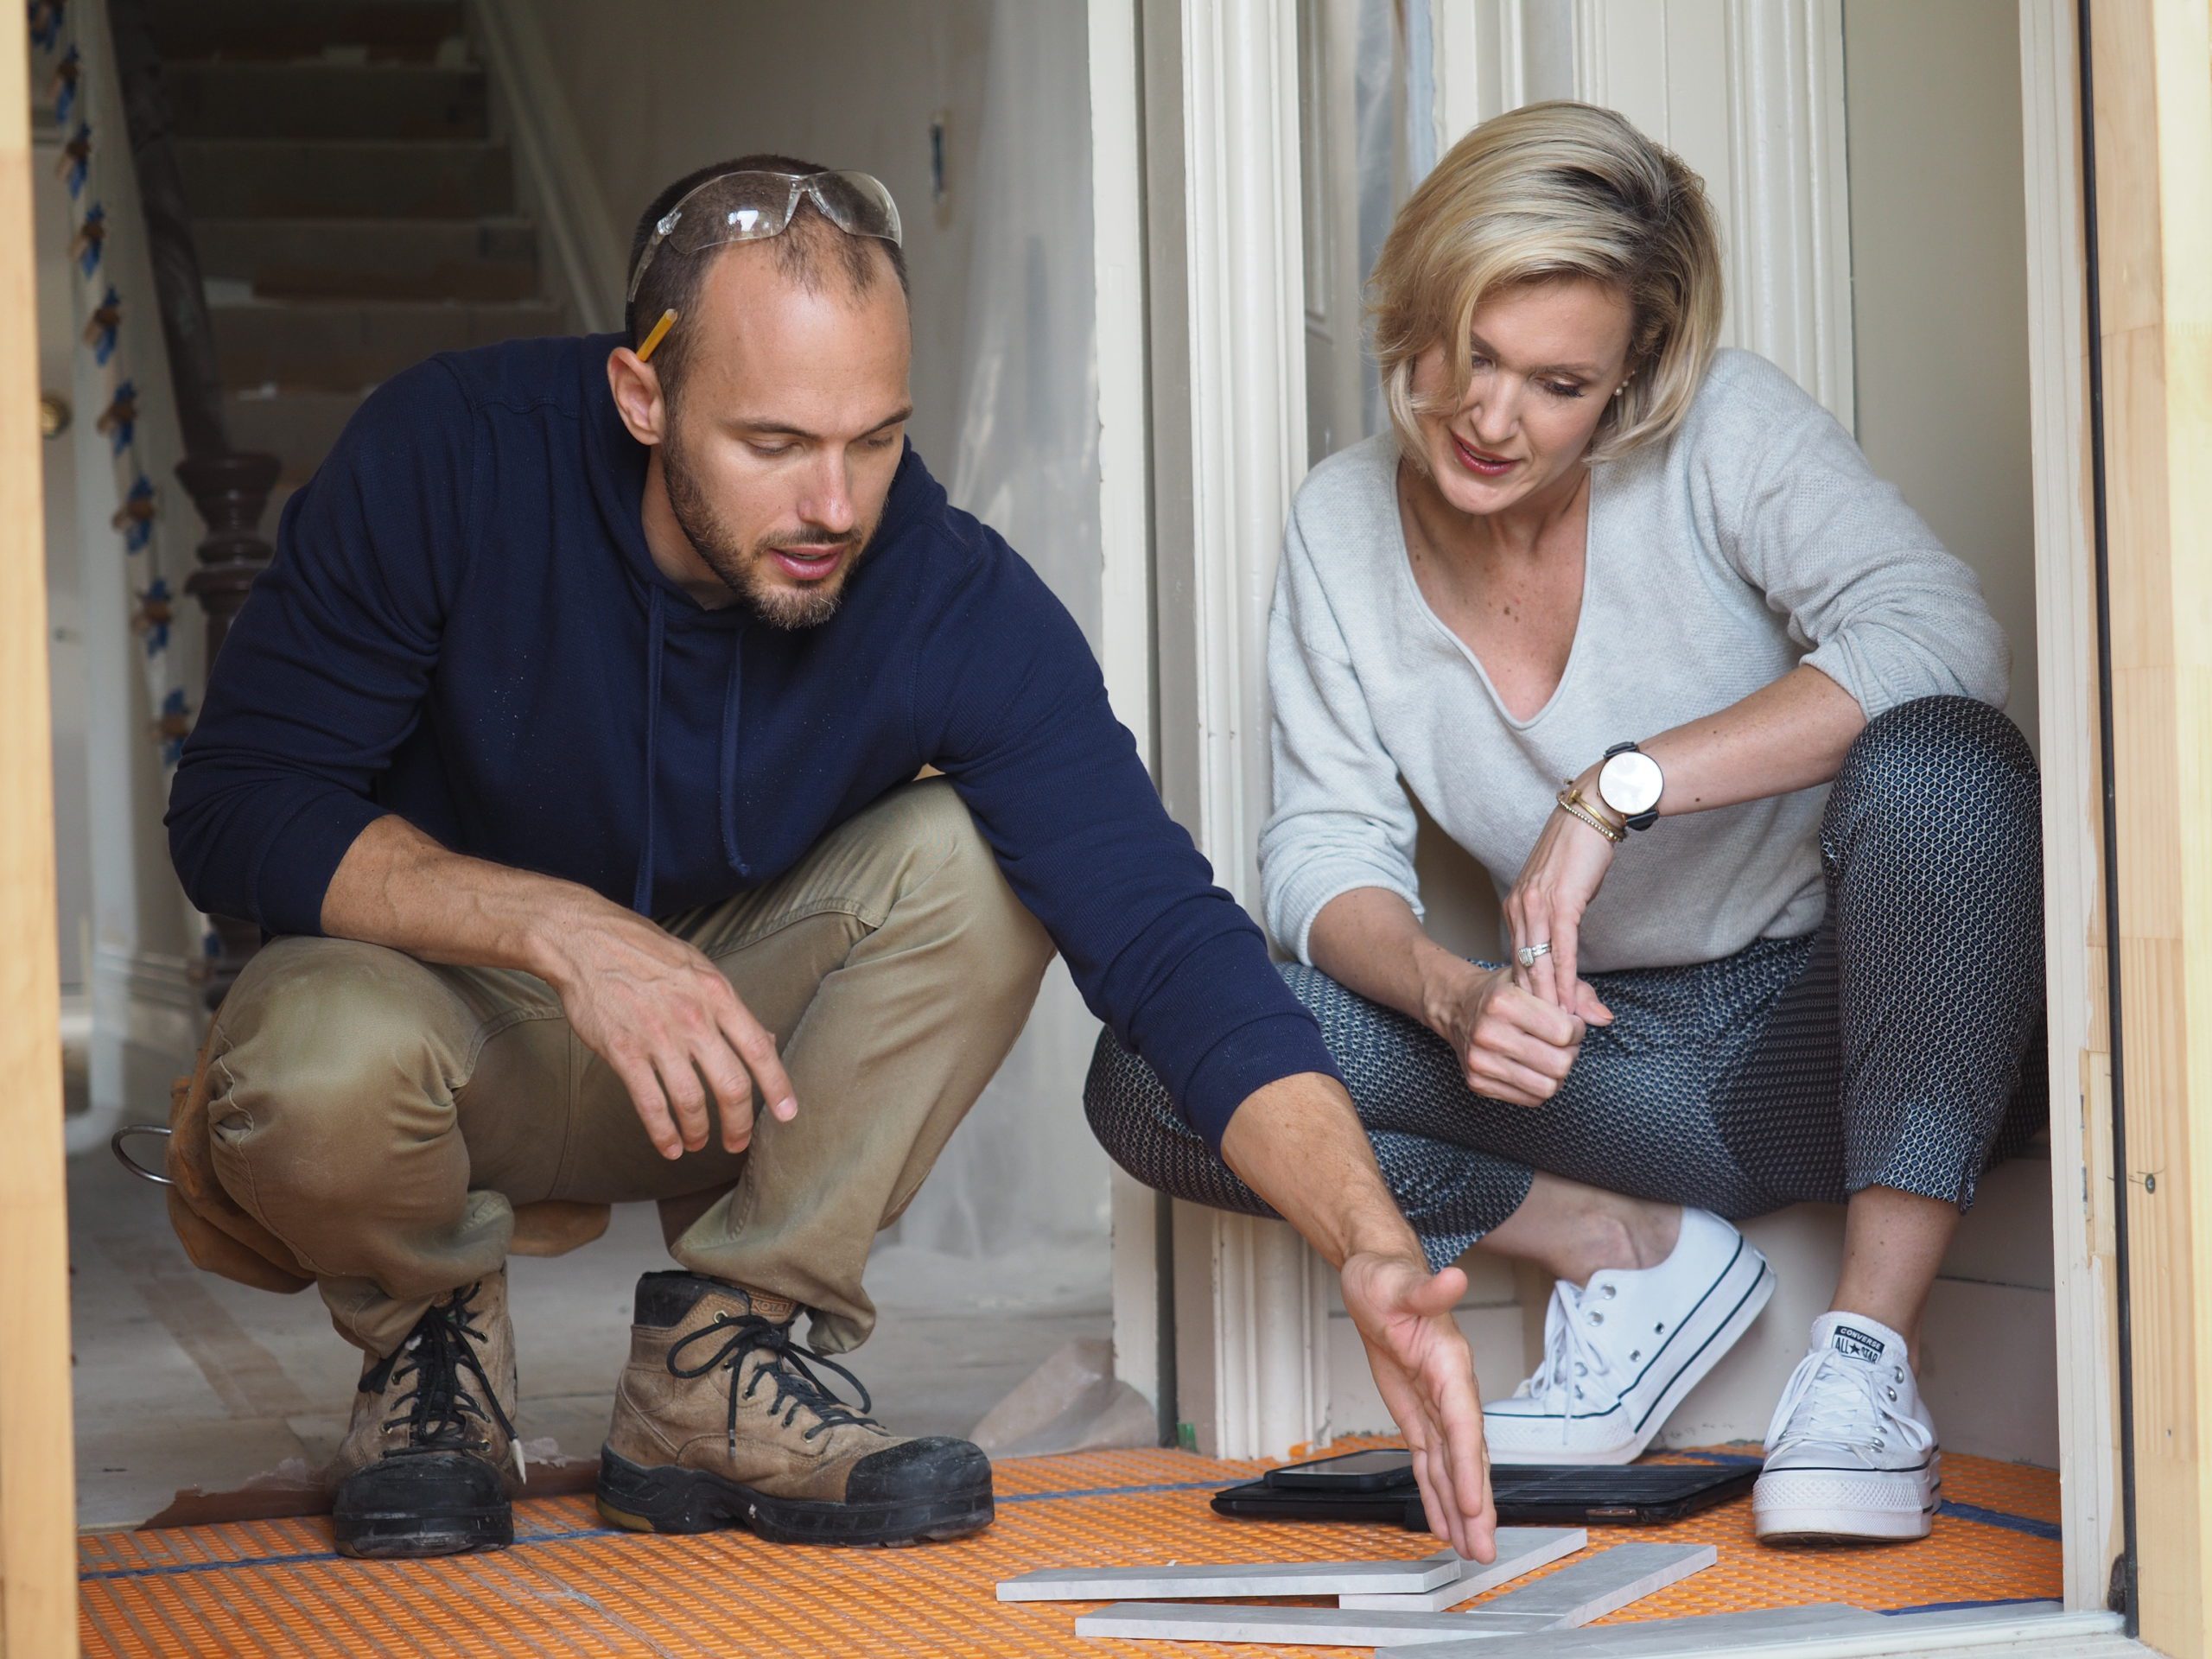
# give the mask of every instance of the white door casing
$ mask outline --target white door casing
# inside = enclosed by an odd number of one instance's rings
[[[2091,1048],[2104,986],[2092,967],[2101,961],[2101,869],[2093,810],[2102,788],[2091,724],[2095,666],[2090,505],[2087,495],[2087,333],[2077,26],[2072,0],[2019,0],[2040,728],[2045,870],[2046,969],[2061,1460],[2060,1497],[2066,1605],[2075,1610],[2103,1606],[2120,1534],[2110,1060]]]
[[[1145,338],[1143,183],[1137,0],[1088,0],[1096,369],[1102,569],[1101,658],[1111,703],[1149,766],[1153,759],[1153,635],[1147,367],[1144,353],[1130,345]],[[1158,1196],[1116,1166],[1110,1175],[1113,1336],[1116,1376],[1156,1405],[1162,1375]]]
[[[1146,0],[1142,15],[1153,402],[1158,727],[1155,772],[1168,807],[1212,862],[1217,879],[1249,907],[1258,901],[1257,838],[1268,802],[1264,640],[1268,605],[1288,499],[1306,469],[1304,302],[1295,9],[1263,0]],[[1179,1205],[1173,1225],[1178,1410],[1201,1449],[1228,1457],[1281,1452],[1325,1433],[1325,1267],[1287,1227]]]

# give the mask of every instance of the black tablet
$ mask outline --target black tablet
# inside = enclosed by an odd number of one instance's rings
[[[1656,1525],[1671,1522],[1748,1494],[1760,1471],[1757,1463],[1721,1465],[1652,1463],[1625,1465],[1528,1465],[1492,1468],[1492,1497],[1502,1524]],[[1381,1485],[1390,1466],[1371,1456],[1354,1480],[1312,1482],[1313,1465],[1271,1471],[1269,1478],[1226,1489],[1215,1496],[1211,1507],[1224,1516],[1277,1520],[1325,1520],[1399,1524],[1412,1531],[1427,1531],[1427,1519],[1411,1481],[1409,1459],[1401,1451],[1394,1454],[1405,1471],[1404,1485]],[[1288,1471],[1307,1477],[1287,1482],[1275,1478]]]

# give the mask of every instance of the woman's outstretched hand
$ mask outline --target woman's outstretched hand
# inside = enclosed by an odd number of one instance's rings
[[[1580,921],[1609,870],[1617,846],[1594,829],[1562,810],[1550,815],[1503,907],[1516,954],[1511,971],[1515,982],[1557,1009],[1592,1024],[1610,1024],[1613,1015],[1577,972]],[[1550,948],[1527,967],[1521,966],[1518,950],[1543,943]]]

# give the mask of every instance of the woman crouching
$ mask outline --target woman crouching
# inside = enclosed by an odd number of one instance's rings
[[[2037,768],[2002,713],[2007,651],[1976,585],[1829,415],[1770,362],[1716,345],[1723,305],[1718,238],[1697,176],[1613,112],[1555,102],[1490,121],[1456,146],[1401,211],[1373,277],[1375,341],[1393,428],[1317,467],[1294,503],[1270,624],[1274,810],[1262,839],[1265,909],[1290,982],[1322,1025],[1398,1200],[1439,1267],[1473,1245],[1540,1264],[1555,1276],[1541,1368],[1484,1416],[1496,1462],[1628,1462],[1760,1313],[1774,1276],[1730,1222],[1806,1199],[1848,1205],[1841,1279],[1773,1414],[1754,1509],[1764,1541],[1925,1536],[1941,1487],[1936,1431],[1915,1386],[1917,1330],[1934,1277],[1981,1171],[2043,1127],[2041,880]],[[1155,1078],[1106,1037],[1086,1090],[1092,1126],[1123,1167],[1174,1196],[1249,1213],[1266,1209],[1179,1119]],[[1416,802],[1491,874],[1510,934],[1504,965],[1466,962],[1426,934],[1414,866]]]

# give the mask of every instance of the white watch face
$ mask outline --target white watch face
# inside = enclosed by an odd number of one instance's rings
[[[1656,807],[1663,790],[1663,775],[1656,762],[1639,751],[1629,751],[1613,756],[1604,764],[1598,779],[1598,790],[1604,804],[1624,819],[1635,817]]]

